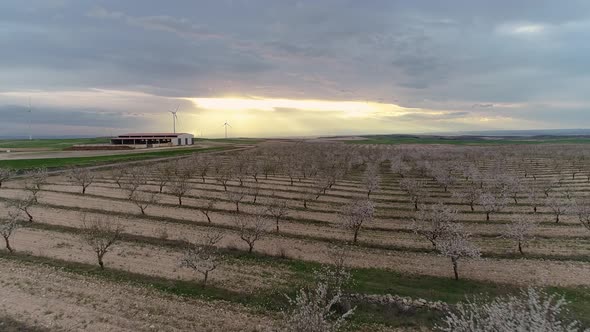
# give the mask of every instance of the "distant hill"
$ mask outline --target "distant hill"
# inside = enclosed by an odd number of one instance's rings
[[[478,131],[464,131],[452,133],[447,132],[445,133],[437,133],[433,135],[458,136],[464,135],[473,136],[520,136],[518,137],[527,136],[590,136],[590,129],[544,129],[540,130],[500,130]]]

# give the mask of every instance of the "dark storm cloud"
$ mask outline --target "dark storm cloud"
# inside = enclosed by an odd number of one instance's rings
[[[483,114],[498,109],[511,118],[536,120],[534,104],[543,103],[542,119],[553,126],[566,126],[585,115],[578,108],[558,107],[564,100],[586,106],[590,99],[586,91],[590,78],[590,1],[486,1],[462,0],[450,1],[334,0],[316,1],[232,0],[204,1],[180,0],[172,3],[152,0],[115,1],[33,0],[29,1],[5,0],[0,3],[0,92],[37,90],[46,91],[101,89],[140,91],[164,97],[200,97],[234,94],[274,97],[382,101],[410,107],[457,111],[455,117]],[[80,105],[98,113],[118,111],[94,105]],[[105,124],[116,119],[107,116],[98,122]],[[17,121],[11,113],[6,113],[6,121]],[[520,105],[502,111],[504,104]],[[68,122],[58,111],[54,118]],[[0,106],[8,104],[0,94]],[[411,120],[420,121],[420,115],[412,115]]]
[[[1,124],[27,123],[31,121],[37,125],[57,125],[74,126],[97,127],[127,128],[136,125],[144,125],[148,124],[146,114],[110,111],[109,110],[90,108],[82,109],[76,108],[72,109],[62,108],[45,108],[42,110],[34,110],[31,115],[28,111],[29,108],[17,105],[0,106],[0,118],[5,119]],[[7,128],[2,129],[7,130]]]

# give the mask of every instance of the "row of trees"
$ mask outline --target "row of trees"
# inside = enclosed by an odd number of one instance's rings
[[[455,279],[459,279],[458,270],[458,263],[461,258],[475,258],[480,257],[480,251],[470,240],[470,233],[465,230],[463,226],[458,220],[457,210],[450,206],[440,203],[436,204],[425,204],[416,212],[412,222],[413,231],[428,241],[442,256],[450,257],[453,267]],[[534,238],[534,234],[539,224],[531,214],[511,219],[502,230],[501,237],[515,242],[518,252],[524,256],[523,248]],[[590,200],[577,200],[568,211],[574,215],[584,227],[590,230]]]

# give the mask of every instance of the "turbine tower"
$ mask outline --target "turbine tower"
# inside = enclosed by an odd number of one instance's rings
[[[29,97],[29,109],[28,107],[27,113],[29,113],[29,140],[32,140],[32,112],[31,97]]]
[[[227,140],[227,128],[230,127],[231,129],[231,125],[227,122],[227,119],[223,125],[225,128],[225,137]]]
[[[170,111],[171,115],[172,113],[173,121],[173,133],[176,133],[176,122],[178,118],[177,117],[177,113],[180,105],[178,105],[176,109],[174,111]]]

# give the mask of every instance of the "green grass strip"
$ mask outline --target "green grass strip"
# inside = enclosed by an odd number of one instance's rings
[[[0,167],[4,167],[19,170],[23,170],[42,167],[51,169],[60,168],[71,166],[86,166],[97,165],[115,162],[121,162],[145,160],[156,158],[162,158],[186,155],[196,153],[227,150],[235,146],[222,146],[220,147],[186,149],[178,149],[150,152],[142,153],[124,154],[101,156],[86,157],[66,158],[23,159],[17,160],[0,160]]]

